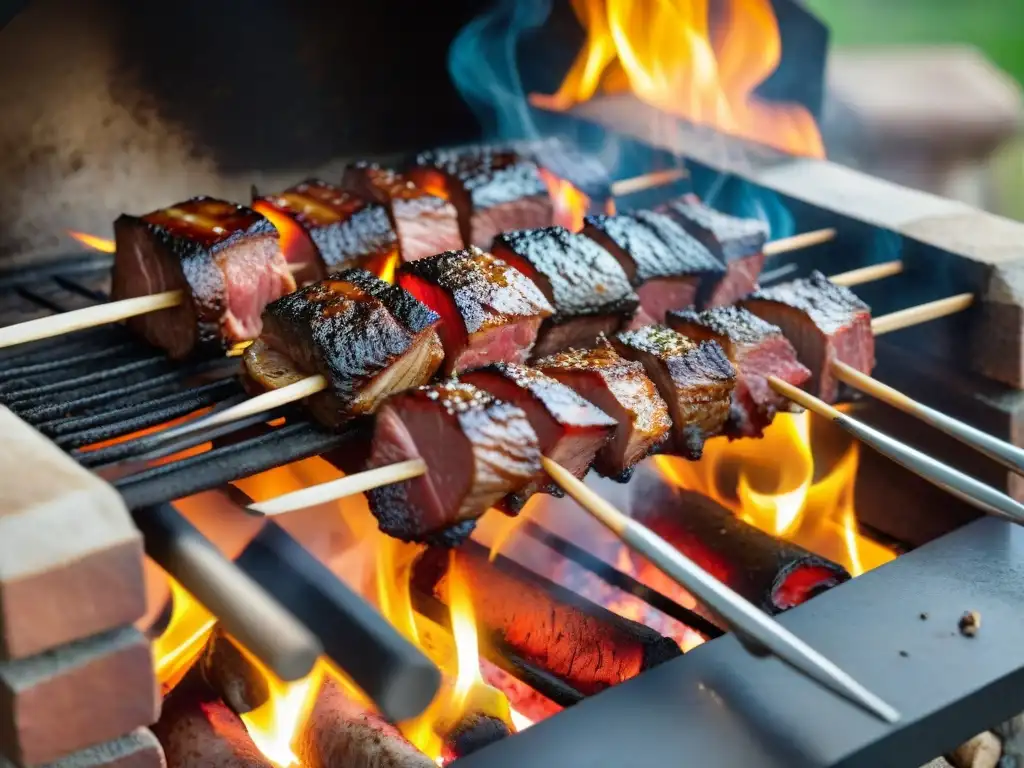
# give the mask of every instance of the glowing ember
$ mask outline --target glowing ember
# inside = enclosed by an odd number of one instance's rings
[[[114,253],[116,249],[115,241],[110,239],[102,238],[92,235],[68,230],[68,234],[77,241],[90,248],[105,253]]]
[[[573,0],[573,7],[588,36],[586,42],[558,91],[550,96],[531,96],[531,101],[548,109],[565,110],[598,94],[632,91],[637,97],[664,112],[775,147],[795,155],[824,157],[822,139],[811,113],[799,105],[768,103],[755,95],[755,91],[777,68],[781,58],[781,38],[770,0],[724,0],[713,5],[707,0],[661,0],[657,2],[636,2],[632,0]]]
[[[583,221],[589,210],[591,199],[572,184],[556,176],[545,169],[540,169],[540,174],[547,187],[554,206],[554,223],[565,227],[571,231],[578,232],[583,228]]]

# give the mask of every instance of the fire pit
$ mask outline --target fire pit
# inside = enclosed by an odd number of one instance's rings
[[[283,158],[258,137],[219,167],[182,150],[182,133],[160,133],[173,147],[99,141],[95,156],[151,157],[154,170],[122,179],[100,160],[109,196],[75,206],[72,162],[57,206],[31,208],[0,242],[0,390],[0,766],[375,766],[610,765],[917,766],[1024,710],[1023,532],[1012,521],[982,514],[962,471],[1003,492],[1008,516],[1021,494],[1017,474],[890,404],[845,389],[834,419],[822,401],[788,412],[787,377],[834,403],[827,381],[836,364],[809,359],[799,332],[763,319],[737,336],[688,306],[782,304],[788,282],[821,270],[852,318],[827,344],[868,325],[880,382],[1017,446],[1023,349],[1016,284],[1018,225],[829,164],[816,130],[822,75],[795,79],[793,51],[823,63],[825,30],[797,4],[734,0],[713,11],[666,3],[668,16],[607,1],[548,10],[501,2],[483,16],[458,4],[430,26],[452,46],[424,57],[423,70],[482,115],[489,161],[518,192],[511,201],[481,194],[446,150],[405,159],[433,145],[465,146],[464,109],[437,134],[392,132],[374,147],[370,119],[348,143],[314,135],[306,151]],[[378,308],[339,337],[339,355],[369,333],[380,348],[412,337],[387,363],[424,384],[443,364],[461,383],[434,384],[422,402],[396,388],[378,400],[344,390],[330,372],[290,370],[282,386],[267,384],[252,361],[265,342],[209,330],[211,305],[246,323],[230,290],[200,306],[195,350],[148,329],[112,323],[110,296],[125,298],[124,248],[189,239],[206,244],[180,257],[192,265],[258,259],[280,290],[337,273],[297,295],[317,303],[330,288]],[[68,5],[42,2],[24,11],[6,30],[53,41],[83,23],[83,79],[103,56],[132,52],[139,77],[110,80],[113,105],[128,93],[155,99],[156,125],[187,124],[132,35],[152,25],[116,1],[85,21]],[[640,543],[647,530],[745,604],[797,637],[900,715],[888,723],[767,654],[762,641]],[[544,460],[514,488],[487,475],[478,442],[460,443],[483,415],[526,431],[516,467]],[[447,272],[427,266],[437,237],[467,251],[445,257],[514,286],[517,296],[473,294],[474,328]],[[474,466],[473,491],[488,490],[486,515],[434,478],[454,454]],[[544,353],[471,362],[501,346],[479,340],[507,325]],[[675,236],[708,254],[698,268],[657,271]],[[420,453],[382,454],[382,427],[402,418]],[[689,45],[668,34],[662,50],[639,49],[634,28],[688,29]],[[967,294],[967,299],[912,327],[898,311]],[[792,366],[736,383],[747,362],[788,355]],[[547,271],[551,242],[571,255],[575,276],[561,283]],[[581,312],[565,288],[599,284],[600,311]],[[615,533],[585,512],[603,502],[633,521]],[[162,307],[191,308],[187,282],[142,291],[166,295]],[[38,155],[10,170],[13,182],[56,172]],[[88,318],[49,338],[26,320]],[[270,11],[255,14],[254,40],[280,35]],[[910,444],[945,464],[897,466]],[[171,198],[211,193],[255,208],[206,200],[168,207]],[[282,337],[289,317],[273,307],[264,315]],[[114,243],[107,227],[121,209],[156,213],[121,218]],[[410,297],[400,312],[382,313],[398,290]],[[493,238],[501,262],[470,248]],[[302,385],[310,407],[280,393]],[[138,139],[130,120],[103,123]],[[677,221],[667,203],[701,212]],[[251,173],[244,155],[270,153]],[[443,401],[438,420],[413,419]],[[564,355],[590,332],[592,348]],[[523,238],[501,233],[510,229],[548,232]],[[741,68],[742,51],[764,52]],[[553,235],[533,220],[566,226]],[[520,65],[501,51],[525,49]]]

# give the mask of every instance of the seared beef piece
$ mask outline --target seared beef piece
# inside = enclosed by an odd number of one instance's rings
[[[363,269],[351,269],[304,288],[269,305],[264,314],[264,330],[259,342],[247,349],[244,358],[249,375],[266,388],[277,388],[307,375],[322,374],[330,384],[330,390],[310,397],[309,405],[316,418],[329,426],[337,426],[353,416],[373,412],[389,394],[428,382],[442,362],[443,352],[436,328],[440,317],[400,288],[386,283]]]
[[[640,363],[623,358],[606,342],[588,350],[569,350],[537,361],[536,368],[570,387],[618,422],[613,438],[599,451],[594,468],[604,476],[623,481],[627,480],[635,465],[668,439],[672,425],[667,405]]]
[[[112,299],[118,300],[176,290],[184,291],[184,301],[178,306],[129,319],[129,326],[151,343],[164,349],[174,359],[183,359],[194,351],[219,353],[238,342],[254,339],[261,331],[260,314],[267,303],[295,289],[295,283],[281,250],[278,233],[270,221],[250,208],[206,197],[199,197],[139,217],[123,213],[114,223],[116,250],[112,281]]]
[[[736,373],[717,342],[696,343],[664,326],[652,325],[619,334],[613,343],[617,351],[624,357],[641,363],[668,405],[673,423],[673,453],[694,460],[701,458],[704,440],[720,433],[729,415],[732,392],[736,381]]]
[[[695,195],[689,194],[663,205],[659,210],[668,215],[680,224],[726,265],[726,274],[705,298],[703,306],[719,306],[733,303],[755,289],[765,260],[763,249],[770,234],[768,224],[757,219],[736,217],[718,211],[704,204]]]
[[[871,325],[870,307],[847,288],[833,284],[822,273],[814,272],[809,277],[758,291],[742,301],[741,305],[768,322],[778,325],[797,351],[798,358],[812,373],[807,389],[827,402],[836,402],[839,381],[831,373],[831,361],[839,360],[864,373],[870,373],[874,366],[874,341]]]
[[[472,528],[461,524],[474,521],[505,495],[515,492],[542,477],[541,456],[537,438],[522,408],[499,400],[469,384],[451,381],[394,394],[377,413],[368,469],[419,458],[426,462],[427,472],[419,477],[368,492],[369,503],[382,531],[401,540],[455,542],[459,537],[445,536],[454,527],[464,535]]]
[[[759,318],[744,308],[733,306],[721,306],[699,312],[691,310],[668,313],[668,326],[695,341],[715,341],[721,346],[736,370],[737,380],[732,399],[732,408],[725,432],[731,437],[760,437],[778,410],[791,410],[789,401],[774,391],[767,382],[767,377],[775,376],[795,386],[802,386],[810,376],[810,371],[798,361],[796,352],[780,328]]]
[[[599,215],[586,217],[583,232],[612,253],[618,260],[638,292],[641,308],[654,322],[663,322],[667,311],[691,306],[697,299],[699,288],[704,284],[716,283],[724,273],[724,267],[703,245],[667,216],[648,211],[640,211],[630,215]]]
[[[402,260],[407,262],[463,247],[456,209],[452,203],[415,184],[408,178],[393,171],[371,164],[360,163],[348,166],[343,173],[342,186],[354,194],[386,206],[398,238]]]
[[[614,333],[627,322],[637,308],[639,300],[617,260],[590,239],[557,226],[540,229],[512,231],[501,234],[494,241],[492,252],[523,273],[540,288],[556,310],[542,325],[533,354],[536,359],[571,347],[586,348],[593,346],[600,335]]]
[[[538,438],[541,453],[556,462],[581,479],[586,475],[597,453],[610,439],[617,424],[613,419],[567,386],[533,368],[517,364],[500,363],[463,374],[460,379],[473,385],[500,399],[513,403],[523,409]],[[533,493],[544,492],[562,496],[561,490],[551,482],[529,484],[506,498],[497,506],[508,514],[518,513]]]
[[[443,150],[419,155],[409,173],[411,178],[428,190],[453,202],[459,214],[460,229],[464,245],[488,248],[495,237],[503,231],[550,226],[553,222],[553,204],[536,163],[506,149],[489,147],[473,147],[460,150]]]
[[[501,260],[476,248],[460,251],[453,251],[401,266],[397,275],[399,284],[441,316],[440,334],[445,353],[443,373],[448,375],[495,362],[526,362],[533,347],[541,322],[554,311],[537,286],[525,276]]]
[[[338,187],[317,179],[309,179],[274,195],[259,196],[253,189],[253,207],[272,220],[282,236],[282,248],[288,262],[296,268],[295,277],[301,283],[324,279],[329,274],[350,267],[369,267],[397,254],[398,238],[385,206],[351,194]]]

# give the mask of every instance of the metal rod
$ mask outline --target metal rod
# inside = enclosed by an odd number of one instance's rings
[[[893,724],[901,717],[896,710],[851,677],[830,661],[676,550],[650,530],[620,512],[560,465],[545,457],[541,459],[544,468],[556,483],[627,545],[648,559],[722,618],[727,624],[752,650],[770,653],[805,675],[885,721]]]
[[[817,398],[775,377],[769,377],[769,383],[773,389],[799,405],[819,415],[829,419],[864,443],[917,475],[986,513],[1002,516],[1018,524],[1024,525],[1024,506],[1007,495],[971,477],[844,414]]]

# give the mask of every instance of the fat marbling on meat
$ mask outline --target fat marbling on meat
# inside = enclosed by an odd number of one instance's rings
[[[180,289],[185,295],[181,305],[131,318],[127,324],[149,342],[164,349],[174,359],[183,359],[194,352],[221,353],[233,344],[254,339],[261,332],[261,313],[267,303],[295,289],[295,283],[281,250],[278,232],[267,218],[249,208],[208,197],[199,197],[140,216],[122,214],[114,223],[116,249],[112,277],[112,299],[120,300]]]
[[[437,330],[439,316],[397,286],[391,285],[362,269],[350,269],[310,285],[268,305],[264,313],[264,329],[261,338],[245,351],[244,361],[249,376],[266,389],[278,388],[313,374],[323,375],[329,383],[329,390],[309,398],[309,406],[315,418],[332,428],[355,416],[370,413],[391,393],[427,383],[441,364],[443,353]]]

